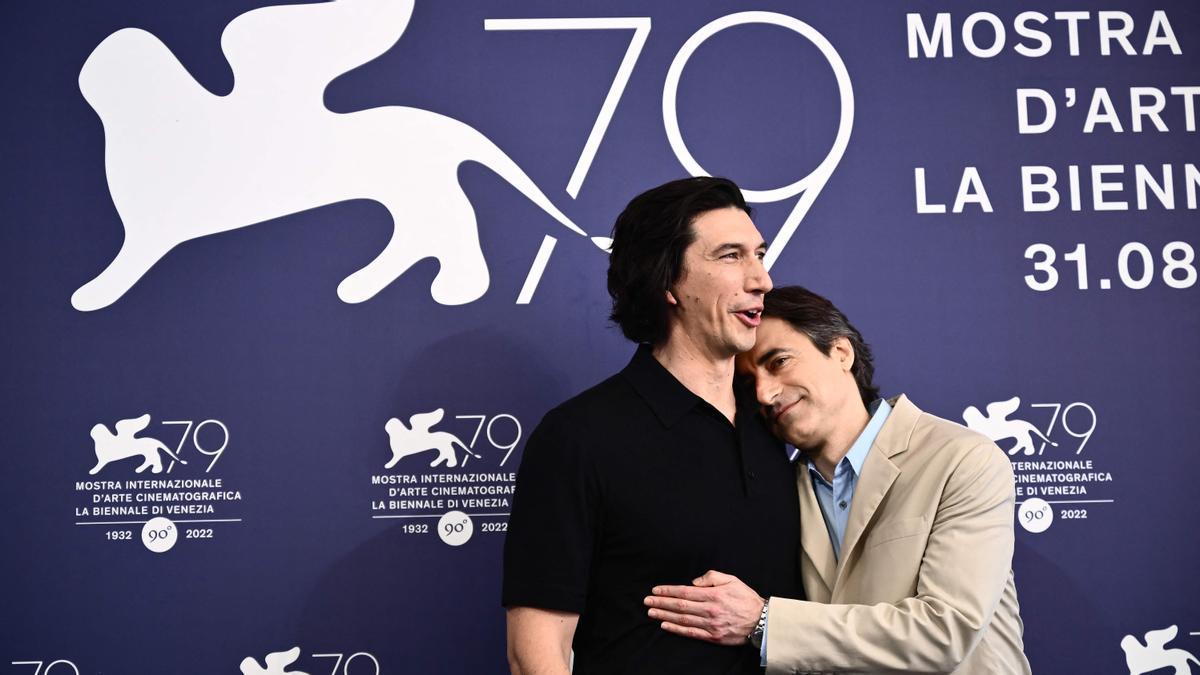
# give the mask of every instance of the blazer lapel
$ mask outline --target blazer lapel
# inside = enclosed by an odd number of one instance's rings
[[[836,562],[829,536],[804,460],[800,458],[797,462],[797,476],[801,518],[801,536],[802,556],[807,558],[807,563],[823,585],[823,589],[806,586],[805,591],[811,601],[828,602],[832,594],[836,572]],[[811,575],[803,573],[806,561],[802,560],[802,574],[807,582]]]
[[[893,409],[874,442],[863,466],[861,477],[856,487],[835,577],[834,589],[841,584],[851,565],[847,562],[858,557],[858,549],[877,510],[901,471],[891,458],[907,449],[909,438],[921,412],[902,395],[889,401]]]
[[[846,561],[856,556],[856,550],[879,505],[900,473],[900,469],[893,464],[874,444],[864,464],[862,474],[855,491],[848,521],[841,549],[835,585],[845,576],[847,567]]]

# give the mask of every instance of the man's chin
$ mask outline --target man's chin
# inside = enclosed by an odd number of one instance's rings
[[[796,445],[794,441],[786,435],[786,430],[776,423],[770,423],[770,432],[778,439],[792,445]]]
[[[771,426],[771,432],[779,439],[795,447],[803,452],[806,448],[811,446],[811,439],[810,435],[796,432],[798,431],[774,422]]]
[[[744,353],[750,351],[754,347],[756,340],[756,330],[750,329],[748,335],[740,335],[730,342],[730,346],[735,355]]]
[[[748,342],[743,340],[726,340],[722,346],[721,351],[730,358],[734,358],[752,349],[754,345],[754,340],[752,337]]]

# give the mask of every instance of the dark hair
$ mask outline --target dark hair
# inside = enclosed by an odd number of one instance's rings
[[[834,341],[840,337],[846,338],[852,346],[855,358],[851,370],[865,405],[869,405],[879,397],[879,390],[872,382],[874,371],[873,356],[870,348],[856,328],[850,324],[846,316],[827,299],[799,286],[776,287],[765,295],[762,317],[782,318],[798,331],[806,335],[823,354],[829,356]]]
[[[618,217],[613,228],[611,254],[606,286],[612,299],[611,319],[631,341],[658,345],[667,338],[669,309],[665,293],[681,277],[684,251],[696,239],[692,224],[699,215],[709,211],[732,207],[751,213],[738,186],[728,179],[712,177],[696,177],[672,181],[642,193],[631,201]]]

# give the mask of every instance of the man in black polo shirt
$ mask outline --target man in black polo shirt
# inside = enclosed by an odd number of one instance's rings
[[[713,568],[729,572],[765,594],[792,597],[802,594],[798,570],[799,524],[797,488],[784,448],[764,427],[751,399],[738,399],[733,388],[734,356],[754,346],[763,300],[772,283],[761,261],[766,248],[737,186],[728,180],[704,177],[674,181],[635,197],[616,221],[608,278],[613,320],[639,347],[625,370],[548,412],[527,443],[519,473],[504,555],[503,603],[507,609],[509,662],[515,673],[566,673],[573,647],[575,673],[760,673],[759,652],[746,646],[726,647],[668,634],[647,617],[641,601],[657,583],[686,584]]]

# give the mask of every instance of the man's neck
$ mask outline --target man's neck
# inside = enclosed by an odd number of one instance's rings
[[[821,446],[807,450],[807,454],[812,460],[819,472],[826,481],[832,482],[836,467],[848,453],[853,444],[869,423],[871,417],[866,407],[856,401],[847,407],[845,413],[834,427],[834,431]]]
[[[653,349],[653,357],[687,389],[707,402],[719,411],[733,424],[736,413],[736,401],[733,391],[734,356],[716,356],[703,349],[692,340],[670,339]]]

